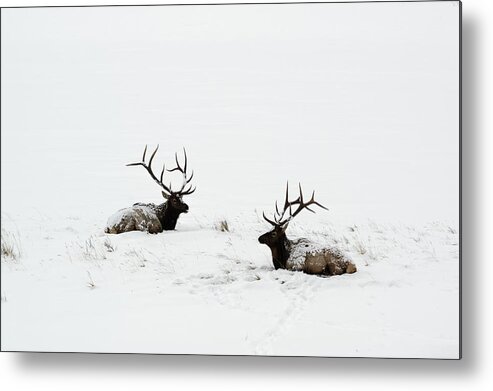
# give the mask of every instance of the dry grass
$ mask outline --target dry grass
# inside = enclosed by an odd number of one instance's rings
[[[99,242],[91,235],[83,244],[79,244],[83,258],[86,260],[103,260],[107,258]]]
[[[103,243],[104,247],[105,247],[107,252],[115,252],[116,250],[116,246],[111,242],[112,241],[108,238],[107,237]]]
[[[359,238],[355,238],[353,242],[353,245],[357,252],[362,255],[365,255],[368,251],[366,244],[358,237]]]
[[[142,249],[136,250],[137,249],[132,249],[126,252],[125,251],[125,255],[134,260],[137,261],[138,266],[142,268],[146,266],[146,262],[148,262],[148,259],[144,254]]]
[[[222,232],[230,232],[229,224],[228,224],[227,220],[222,220],[218,222],[215,227],[216,229]]]
[[[18,238],[15,234],[2,229],[1,232],[1,255],[2,259],[6,259],[17,260],[21,257],[21,250],[20,243]]]
[[[91,289],[97,288],[96,287],[96,286],[94,282],[90,272],[88,271],[87,270],[88,278],[87,287]]]

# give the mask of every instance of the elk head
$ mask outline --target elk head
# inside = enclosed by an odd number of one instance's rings
[[[273,220],[266,217],[265,213],[263,213],[263,218],[274,227],[273,228],[259,237],[258,240],[261,244],[265,244],[271,249],[272,253],[274,266],[276,269],[281,268],[285,268],[285,263],[289,256],[287,245],[287,238],[285,232],[291,220],[304,209],[306,209],[311,212],[316,213],[308,206],[315,205],[327,210],[328,209],[314,200],[314,190],[311,199],[307,202],[304,201],[301,185],[299,183],[299,197],[292,201],[289,201],[289,187],[287,182],[284,206],[281,212],[276,201],[275,205],[275,212]],[[296,208],[293,213],[293,207]]]
[[[163,212],[163,216],[159,216],[165,230],[174,229],[178,218],[179,214],[184,213],[188,213],[189,208],[187,204],[183,202],[183,196],[192,194],[196,190],[190,183],[193,177],[193,171],[189,178],[187,175],[187,156],[185,148],[183,149],[184,155],[184,163],[182,167],[179,162],[177,153],[175,153],[175,157],[176,167],[170,169],[166,169],[164,163],[159,179],[153,173],[151,165],[154,158],[158,150],[159,144],[155,149],[150,158],[148,163],[145,162],[147,148],[146,144],[141,162],[127,164],[127,166],[142,166],[146,169],[153,180],[163,189],[162,194],[166,201],[166,207]],[[182,174],[183,178],[182,184],[179,190],[175,191],[171,189],[171,182],[168,186],[163,183],[163,176],[165,171],[171,172],[176,171],[180,172]]]

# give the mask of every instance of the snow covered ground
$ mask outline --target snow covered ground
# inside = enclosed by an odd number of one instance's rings
[[[21,254],[20,260],[2,259],[2,346],[8,350],[232,354],[418,357],[456,357],[458,349],[458,233],[453,227],[437,223],[424,226],[382,225],[372,222],[363,225],[343,226],[323,224],[308,229],[294,223],[290,230],[293,236],[309,237],[338,246],[353,258],[359,269],[356,274],[325,278],[273,269],[267,247],[260,246],[255,238],[266,229],[261,217],[253,212],[228,219],[230,232],[219,231],[205,217],[183,218],[176,231],[155,235],[136,232],[119,235],[105,235],[100,228],[105,220],[70,216],[55,219],[41,215],[13,225],[7,218],[2,223],[18,234]]]
[[[456,2],[371,5],[314,5],[309,8],[248,7],[112,8],[84,9],[2,10],[2,162],[1,215],[2,239],[9,250],[1,258],[2,350],[408,357],[457,358],[459,351],[458,122],[458,31]],[[359,269],[356,274],[325,278],[273,269],[269,249],[256,239],[269,229],[261,211],[272,212],[275,199],[282,200],[286,179],[293,187],[301,180],[307,195],[315,188],[318,201],[330,208],[313,214],[302,212],[286,231],[290,238],[304,237],[335,246],[352,258]],[[186,146],[197,192],[185,199],[191,211],[179,219],[176,231],[153,235],[137,232],[115,235],[103,234],[107,218],[117,210],[137,202],[163,202],[158,187],[141,167],[124,167],[139,159],[145,144],[161,146],[154,164],[172,164],[174,152]],[[221,220],[228,223],[229,231],[221,231]]]

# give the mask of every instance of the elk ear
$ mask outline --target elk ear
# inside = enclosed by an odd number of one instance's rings
[[[169,195],[167,194],[163,191],[162,190],[162,194],[165,199],[169,199]]]
[[[281,228],[283,233],[285,232],[289,224],[289,222],[286,222]]]

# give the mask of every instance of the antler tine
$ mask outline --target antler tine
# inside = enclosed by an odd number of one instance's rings
[[[180,167],[177,155],[177,152],[175,152],[175,161],[177,165],[178,168],[179,166],[181,171],[181,167]]]
[[[195,186],[192,190],[192,188],[191,185],[188,189],[180,193],[182,195],[189,195],[195,192],[196,190]]]
[[[176,171],[178,171],[182,173],[183,177],[183,182],[181,188],[177,193],[184,195],[187,194],[192,194],[188,192],[190,190],[184,190],[187,184],[189,184],[191,180],[193,177],[193,170],[191,175],[188,179],[187,176],[187,169],[188,161],[187,157],[186,150],[187,149],[183,148],[184,156],[184,166],[182,167],[179,162],[177,153],[175,153],[175,157],[176,167],[167,171],[171,172]]]
[[[289,202],[288,200],[289,196],[289,183],[287,180],[286,187],[285,198],[285,202],[284,209],[286,210],[287,206],[288,208]]]
[[[159,148],[158,144],[156,148],[150,157],[148,165],[145,163],[145,159],[147,150],[147,146],[146,144],[142,158],[142,161],[137,163],[130,163],[125,166],[137,166],[139,165],[144,167],[148,172],[153,180],[157,183],[166,191],[171,194],[172,193],[171,188],[171,186],[167,187],[168,186],[164,185],[162,181],[164,172],[164,166],[159,179],[155,176],[152,170],[152,161],[154,158]]]
[[[328,208],[322,205],[316,201],[315,201],[314,197],[315,193],[315,189],[312,193],[312,195],[311,199],[308,204],[314,204],[322,208],[322,209],[329,210]]]
[[[280,214],[278,208],[277,199],[275,203],[277,217],[276,220],[279,225],[281,222],[290,204],[288,199],[289,197],[289,182],[287,181],[286,185],[285,200],[282,212]]]
[[[169,172],[178,171],[182,173],[183,173],[183,170],[179,164],[180,163],[177,163],[177,167],[176,167],[172,169],[168,169],[167,171]],[[175,155],[175,161],[177,162],[176,152]]]
[[[148,164],[149,168],[151,168],[152,164],[152,160],[153,160],[159,148],[159,143],[156,148],[152,154],[151,156]]]
[[[299,184],[299,195],[298,202],[299,200],[299,205],[295,212],[290,214],[289,220],[291,220],[293,218],[305,208],[305,204],[303,202],[303,194],[300,182]]]
[[[163,164],[163,168],[160,175],[160,181],[162,184],[163,178],[163,177],[165,170],[165,164]],[[171,186],[170,187],[171,189]]]
[[[278,223],[275,222],[266,217],[265,212],[263,212],[263,218],[272,225],[275,226],[279,225],[278,224]]]
[[[275,202],[275,207],[274,220],[270,220],[266,218],[268,222],[276,226],[282,226],[287,222],[289,218],[283,221],[285,215],[288,210],[291,215],[292,205],[297,205],[300,201],[299,197],[293,201],[289,201],[289,184],[287,181],[286,188],[284,205],[282,211],[279,210],[279,206],[277,200]],[[265,213],[264,216],[265,218]]]
[[[142,159],[142,162],[145,162],[145,158],[147,150],[147,145],[146,143]],[[159,145],[158,146],[159,148]]]
[[[287,220],[283,221],[282,221],[287,211],[289,210],[291,215],[291,210],[292,206],[300,203],[300,197],[299,197],[293,201],[289,201],[289,184],[288,181],[286,185],[285,200],[284,205],[282,213],[278,213],[278,224],[281,225],[285,224]]]
[[[305,203],[303,199],[303,194],[301,184],[299,184],[299,195],[298,199],[294,201],[289,203],[289,211],[290,209],[289,217],[283,221],[278,224],[283,225],[289,222],[304,209],[306,209],[311,212],[315,214],[315,211],[308,207],[311,205],[316,205],[328,211],[328,208],[315,201],[314,195],[315,197],[315,191],[312,192],[311,199]],[[298,204],[299,204],[298,208],[292,213],[292,206]]]
[[[189,187],[185,189],[181,192],[184,193],[185,193],[191,190],[193,186],[191,184],[187,186]]]
[[[186,182],[186,184],[190,183],[191,179],[192,180],[194,173],[193,169],[192,171],[192,174],[191,175]]]

